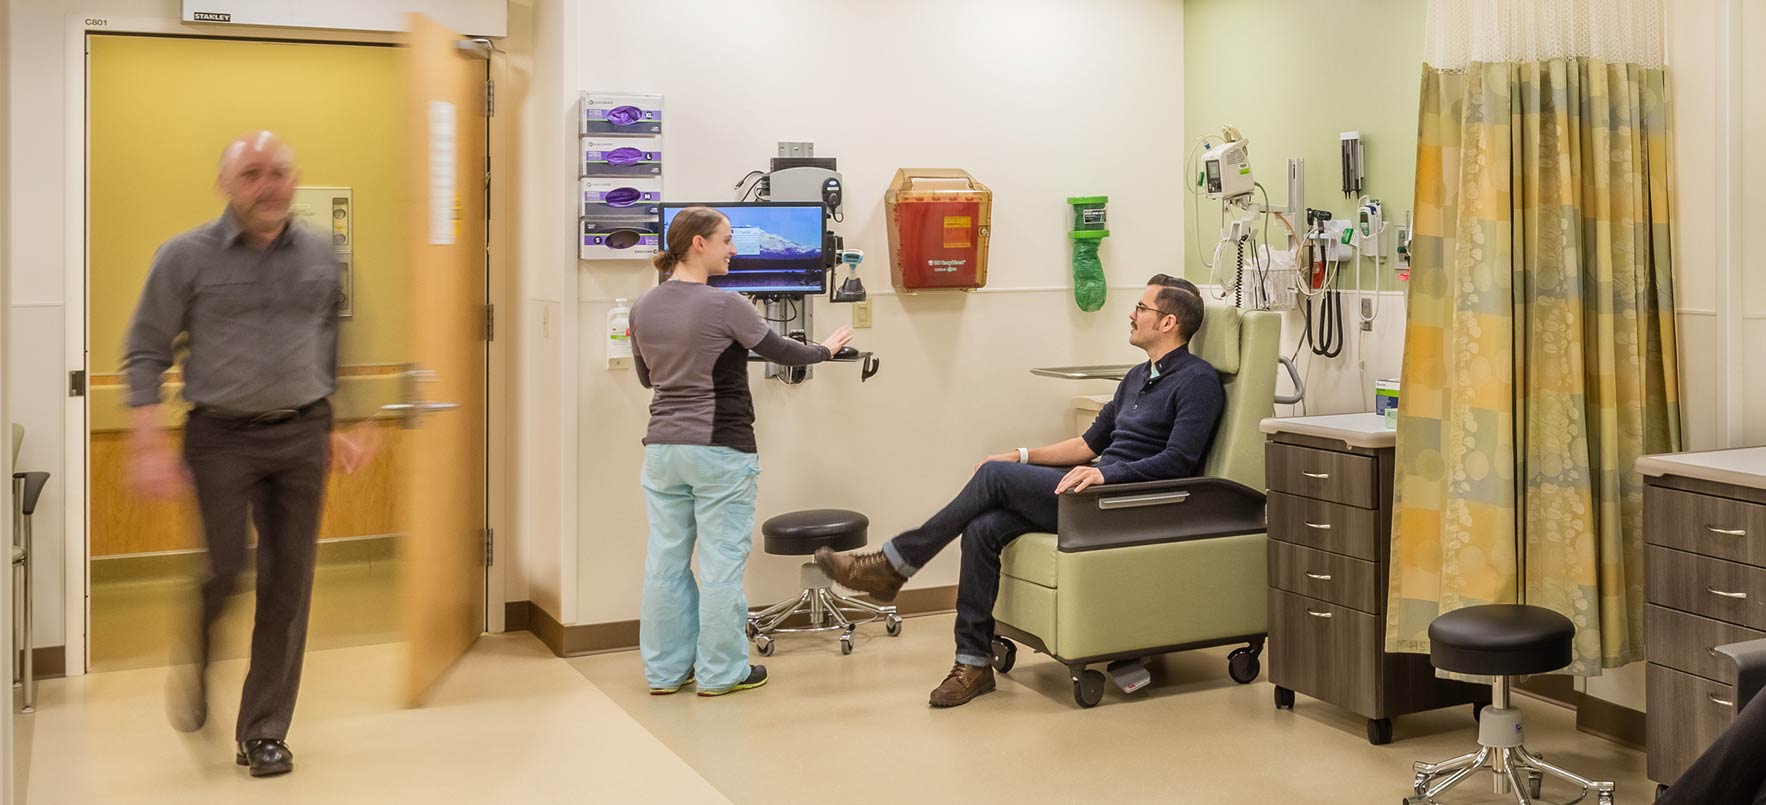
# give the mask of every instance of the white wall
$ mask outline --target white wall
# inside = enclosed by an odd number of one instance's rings
[[[13,750],[13,707],[0,708],[0,805],[10,805],[14,800],[14,789],[18,780]],[[10,187],[10,130],[11,110],[8,104],[9,82],[0,78],[0,188]],[[14,594],[12,588],[13,573],[8,572],[0,576],[0,622],[8,625],[0,636],[0,657],[14,658],[12,630]],[[10,317],[10,267],[8,251],[0,246],[0,355],[12,342],[9,331]],[[0,191],[0,244],[10,243],[9,193]],[[0,423],[9,422],[10,408],[7,395],[10,388],[5,372],[0,372]],[[0,42],[9,42],[9,4],[0,4]],[[0,475],[10,479],[12,471],[10,449],[0,450]],[[6,517],[0,527],[0,542],[10,546],[12,540],[11,518]],[[11,491],[9,482],[0,493],[0,511],[11,511]],[[11,665],[8,661],[4,679],[12,681]]]
[[[48,0],[12,4],[6,52],[10,96],[7,107],[16,121],[8,151],[14,168],[7,186],[11,232],[29,234],[6,240],[13,287],[6,367],[12,418],[28,430],[19,466],[52,473],[34,520],[35,639],[40,647],[64,643],[66,584],[64,426],[66,408],[66,306],[83,304],[83,300],[66,298],[67,271],[76,270],[66,252],[67,159],[72,148],[77,155],[84,133],[65,130],[69,79],[66,68],[69,17],[77,12],[83,16],[178,18],[180,4],[174,0]]]
[[[571,179],[561,168],[575,144],[565,132],[572,119],[564,74],[567,4],[558,0],[511,3],[511,40],[528,39],[521,53],[511,44],[509,84],[502,92],[503,112],[516,115],[518,128],[516,239],[512,261],[516,271],[515,311],[509,327],[515,338],[518,458],[514,463],[516,502],[515,516],[521,581],[511,581],[510,600],[531,600],[563,623],[574,622],[574,602],[567,608],[563,570],[564,514],[569,498],[562,494],[562,480],[574,469],[575,451],[560,437],[568,404],[562,390],[565,335],[564,277],[574,269],[570,212]],[[575,584],[570,584],[568,597],[574,600]]]
[[[596,18],[582,17],[572,42],[582,59],[569,89],[654,91],[666,95],[666,193],[673,200],[730,200],[732,183],[773,156],[778,140],[811,140],[818,155],[837,157],[846,180],[846,221],[835,228],[869,256],[862,273],[873,294],[876,328],[858,332],[858,345],[882,357],[882,373],[861,386],[854,366],[825,366],[802,388],[754,380],[763,469],[759,516],[818,506],[852,507],[872,517],[873,545],[930,513],[961,486],[977,458],[987,453],[1066,437],[1066,400],[1109,387],[1031,377],[1030,366],[1134,360],[1125,340],[1127,311],[1148,274],[1180,270],[1181,212],[1182,8],[1170,0],[1118,0],[1107,7],[1051,1],[863,4],[783,0],[737,6],[668,1],[647,6],[648,24],[676,45],[660,58],[648,40],[605,35]],[[579,621],[606,622],[637,617],[646,527],[637,480],[648,397],[629,371],[605,370],[599,329],[614,296],[634,297],[652,282],[645,264],[584,263],[581,270],[580,484]],[[889,292],[882,195],[896,168],[962,166],[995,190],[989,290],[978,294],[897,296]],[[1108,193],[1113,234],[1102,249],[1113,289],[1104,312],[1081,314],[1071,300],[1065,196]],[[747,577],[753,602],[782,598],[797,588],[797,559],[765,556],[757,548]],[[954,584],[957,558],[946,554],[913,581],[916,586]],[[817,302],[818,334],[850,320],[850,309]]]

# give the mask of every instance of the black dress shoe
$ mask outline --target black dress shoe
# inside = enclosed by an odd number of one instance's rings
[[[292,754],[284,742],[274,739],[253,739],[240,743],[236,759],[238,765],[250,767],[250,776],[257,777],[274,776],[291,772],[293,767]]]

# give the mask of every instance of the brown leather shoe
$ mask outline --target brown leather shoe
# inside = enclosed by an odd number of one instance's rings
[[[825,546],[817,549],[814,558],[817,565],[831,578],[842,586],[871,595],[879,601],[886,603],[893,601],[907,579],[897,571],[887,557],[880,551],[861,554],[837,554]]]
[[[929,702],[932,707],[952,707],[965,704],[981,694],[993,691],[995,687],[993,669],[988,666],[973,666],[957,662],[943,682],[931,692]]]

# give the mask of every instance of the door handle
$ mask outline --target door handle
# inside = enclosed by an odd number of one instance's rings
[[[1330,477],[1329,473],[1317,473],[1302,471],[1302,475],[1308,478],[1323,480],[1327,479]]]
[[[1748,593],[1742,592],[1729,592],[1718,590],[1712,587],[1707,586],[1707,590],[1713,594],[1727,598],[1741,600],[1745,600],[1749,597]]]
[[[1320,530],[1325,530],[1327,531],[1332,529],[1332,525],[1328,523],[1321,524],[1308,521],[1304,521],[1304,525],[1309,528]]]
[[[438,382],[437,372],[410,365],[403,373],[402,402],[380,405],[380,411],[400,416],[404,428],[411,429],[419,427],[423,415],[460,409],[459,403],[437,401],[421,399],[420,384]]]
[[[1705,529],[1709,532],[1722,535],[1740,537],[1745,537],[1748,532],[1744,529],[1726,529],[1706,524]]]
[[[1318,618],[1326,619],[1330,619],[1334,617],[1334,613],[1326,612],[1320,612],[1314,611],[1309,608],[1306,611],[1308,615]]]
[[[1305,572],[1304,575],[1309,578],[1320,581],[1331,581],[1333,577],[1329,574],[1322,574],[1310,572]]]
[[[1712,703],[1726,707],[1732,708],[1736,705],[1733,701],[1720,698],[1715,694],[1708,693],[1707,697]]]

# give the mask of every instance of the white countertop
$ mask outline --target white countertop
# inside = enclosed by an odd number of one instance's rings
[[[1639,458],[1636,463],[1638,473],[1651,477],[1678,476],[1713,482],[1766,490],[1766,447],[1752,447],[1717,451],[1652,455]]]
[[[1384,417],[1370,412],[1346,414],[1282,418],[1264,418],[1259,427],[1266,434],[1287,433],[1339,440],[1351,446],[1373,449],[1393,448],[1396,442],[1396,431],[1386,427]]]

